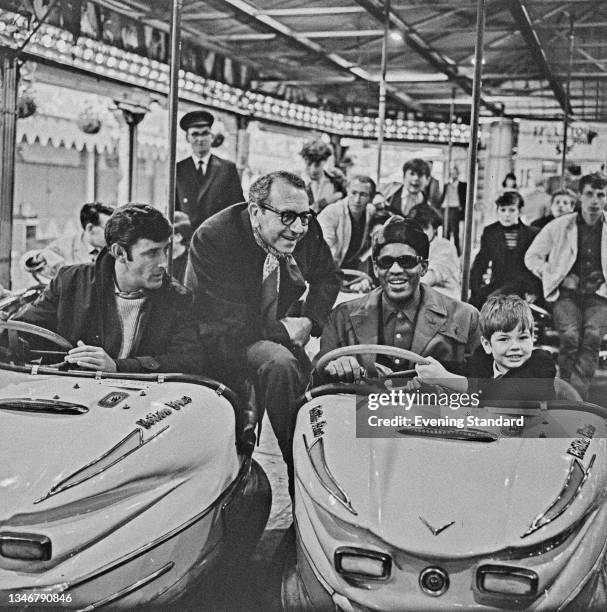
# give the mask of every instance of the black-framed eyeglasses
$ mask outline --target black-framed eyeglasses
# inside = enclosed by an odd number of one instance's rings
[[[383,270],[389,270],[396,262],[403,269],[411,269],[419,264],[425,262],[424,258],[420,256],[404,255],[398,257],[394,257],[389,255],[384,255],[377,258],[375,262],[378,267]]]
[[[307,212],[298,213],[289,210],[285,211],[281,211],[273,207],[266,204],[257,204],[262,208],[270,211],[280,216],[281,221],[285,226],[290,227],[298,218],[303,225],[306,226],[317,216],[315,212],[311,210],[305,211]]]

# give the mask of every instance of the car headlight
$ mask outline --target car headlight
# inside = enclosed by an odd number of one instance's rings
[[[52,547],[50,539],[43,535],[24,533],[0,532],[0,556],[11,559],[15,559],[25,561],[47,561],[51,559],[52,553]]]
[[[528,569],[498,565],[484,565],[479,568],[477,572],[477,585],[480,591],[490,593],[513,596],[524,597],[530,597],[535,595],[537,591],[538,581],[538,577],[536,573]]]
[[[340,547],[335,551],[334,558],[334,562],[337,572],[346,578],[354,580],[366,580],[370,579],[379,580],[386,580],[390,577],[392,561],[390,555],[376,551],[351,547]]]

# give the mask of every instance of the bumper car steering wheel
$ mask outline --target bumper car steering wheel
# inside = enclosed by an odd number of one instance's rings
[[[69,350],[73,348],[72,344],[63,337],[47,329],[25,322],[12,320],[4,321],[0,320],[0,334],[6,331],[8,338],[8,342],[9,358],[18,365],[23,365],[32,359],[40,357],[49,359],[53,358],[55,363],[63,360]],[[50,342],[61,350],[41,350],[29,349],[27,345],[27,341],[22,337],[28,335]]]

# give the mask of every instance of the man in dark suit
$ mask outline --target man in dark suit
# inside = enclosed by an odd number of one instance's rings
[[[449,239],[453,233],[454,242],[458,255],[461,253],[460,245],[459,228],[460,221],[463,217],[465,212],[467,184],[459,180],[459,171],[458,167],[454,165],[450,171],[450,180],[445,184],[440,202],[441,210],[444,216],[444,237]]]
[[[193,228],[197,228],[206,219],[217,212],[235,203],[244,201],[240,180],[235,164],[211,154],[213,115],[206,111],[193,111],[184,115],[180,122],[180,126],[186,133],[186,138],[192,149],[192,156],[178,162],[176,169],[176,209],[185,212],[190,218]]]
[[[538,230],[520,222],[520,211],[524,204],[524,200],[518,192],[508,191],[497,198],[496,203],[498,221],[485,227],[482,234],[480,249],[472,265],[470,279],[471,297],[470,302],[479,309],[490,295],[505,294],[516,294],[523,298],[534,299],[541,296],[539,280],[525,267],[524,257]]]
[[[210,352],[216,369],[211,374],[241,392],[245,375],[254,386],[258,408],[267,412],[289,471],[292,488],[291,426],[295,408],[295,400],[304,390],[307,373],[304,347],[311,335],[319,336],[340,288],[340,276],[310,205],[304,181],[291,173],[279,171],[261,177],[250,187],[249,202],[231,206],[204,222],[195,233],[191,242],[185,283],[194,293],[201,323],[202,345]],[[303,306],[295,312],[293,308],[306,289],[306,281],[309,286]]]

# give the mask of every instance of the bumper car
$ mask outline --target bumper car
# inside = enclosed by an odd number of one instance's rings
[[[591,404],[565,400],[509,406],[485,406],[479,414],[515,418],[524,415],[524,425],[458,427],[427,421],[419,427],[387,426],[380,435],[360,436],[360,424],[369,415],[368,392],[386,392],[386,386],[330,384],[310,389],[301,400],[294,435],[296,560],[283,575],[282,598],[285,610],[406,611],[470,610],[597,611],[607,609],[607,420],[607,409]],[[317,370],[340,355],[384,352],[417,362],[422,358],[400,349],[372,345],[337,349],[319,359]],[[414,413],[431,418],[458,415],[449,406],[413,405]],[[397,414],[392,407],[381,407],[373,413],[390,419]],[[466,408],[468,416],[482,408]]]
[[[230,568],[248,559],[267,522],[271,501],[270,485],[263,471],[251,458],[254,442],[255,414],[239,412],[237,398],[222,384],[202,378],[178,374],[138,375],[69,371],[28,362],[59,359],[70,346],[66,340],[36,326],[12,321],[0,323],[7,346],[0,372],[0,606],[63,606],[89,610],[104,606],[130,610],[140,605],[179,606],[180,597],[190,586],[209,599]],[[55,344],[52,350],[28,351],[28,347],[41,340]]]

